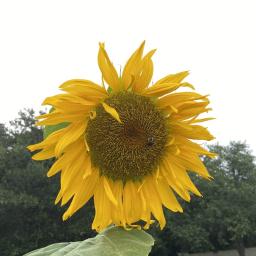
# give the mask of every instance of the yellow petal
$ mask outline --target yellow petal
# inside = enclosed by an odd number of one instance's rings
[[[182,208],[179,203],[171,189],[168,184],[163,177],[159,179],[156,185],[159,195],[164,206],[171,210],[175,212],[180,211],[178,212],[183,212]]]
[[[75,158],[76,160],[80,155],[81,154],[85,152],[85,146],[83,142],[83,141],[82,137],[81,139],[74,143],[70,145],[65,149],[65,153],[58,159],[56,161],[52,166],[49,171],[48,170],[47,176],[50,177],[54,175],[59,171],[64,168],[68,167],[70,164],[71,163],[75,162]]]
[[[109,199],[113,204],[117,206],[117,201],[113,194],[113,193],[110,187],[108,179],[105,177],[103,177],[103,182],[105,190],[106,193]]]
[[[168,106],[168,105],[172,105],[177,106],[175,105],[181,102],[184,102],[194,100],[201,99],[203,96],[197,93],[193,92],[182,92],[180,93],[175,93],[169,94],[159,99],[158,100],[157,102],[158,106],[162,108]],[[204,97],[203,99],[204,101],[208,101],[207,97]]]
[[[124,188],[123,199],[124,210],[127,222],[130,225],[135,222],[141,219],[142,211],[142,203],[140,195],[138,191],[139,186],[140,185],[132,181],[127,181]]]
[[[190,201],[190,195],[188,192],[182,185],[179,181],[176,176],[177,173],[173,170],[171,166],[171,162],[168,161],[170,158],[163,160],[161,165],[160,168],[161,173],[167,181],[168,183],[175,192],[186,201]]]
[[[67,146],[76,141],[83,135],[87,126],[87,124],[88,120],[85,122],[81,122],[73,123],[68,126],[66,131],[62,138],[59,140],[55,148],[55,152],[56,156],[60,156],[63,151]]]
[[[102,87],[99,85],[89,80],[81,79],[73,79],[65,82],[59,86],[62,90],[67,91],[69,91],[69,89],[74,89],[74,90],[71,90],[71,92],[75,92],[75,90],[76,89],[81,89],[81,93],[84,88],[83,94],[84,93],[85,95],[83,96],[86,96],[86,94],[90,94],[90,96],[94,96],[98,94],[98,96],[107,96],[107,92],[104,87]],[[87,89],[92,89],[90,90],[85,90]],[[81,96],[79,93],[78,96]],[[73,94],[75,95],[77,94]]]
[[[62,197],[62,191],[60,190],[55,200],[55,205],[58,204]]]
[[[99,44],[98,63],[99,67],[102,73],[104,79],[113,90],[114,91],[118,91],[121,89],[120,85],[120,81],[117,73],[106,52],[104,48],[104,44],[102,43]]]
[[[113,205],[111,212],[111,217],[115,225],[120,226],[126,227],[126,223],[124,214],[123,205],[123,182],[120,180],[116,180],[118,181],[110,181],[109,183],[113,192],[114,196],[115,197],[117,201],[117,205]]]
[[[124,211],[127,223],[130,224],[134,221],[132,218],[132,210],[133,212],[132,205],[132,200],[131,189],[130,189],[132,181],[127,181],[124,187],[123,196],[123,203]]]
[[[54,148],[52,147],[48,148],[47,148],[32,156],[32,159],[35,160],[44,160],[49,159],[55,157]]]
[[[61,184],[62,198],[61,205],[65,205],[81,188],[83,179],[84,171],[83,167],[87,168],[88,164],[88,160],[80,158],[78,160],[77,158],[77,163],[73,163],[72,165],[67,167],[62,170],[61,175]]]
[[[61,136],[63,136],[64,132],[65,132],[65,128],[56,131],[49,135],[46,139],[39,143],[32,145],[31,145],[27,147],[30,151],[34,151],[39,149],[48,148],[55,145]]]
[[[143,191],[146,199],[149,203],[150,208],[155,218],[159,221],[160,227],[162,229],[163,229],[166,223],[166,221],[163,212],[161,200],[158,194],[154,183],[152,177],[147,177],[144,185],[142,188]]]
[[[155,97],[159,97],[163,96],[168,93],[170,93],[173,91],[174,91],[180,87],[189,87],[193,89],[195,88],[190,84],[188,83],[181,83],[181,81],[189,74],[187,71],[176,74],[167,76],[163,78],[158,81],[153,85],[145,90],[144,90],[142,94],[146,96]]]
[[[111,222],[111,209],[112,205],[107,196],[105,192],[103,181],[103,177],[101,177],[97,186],[94,196],[95,213],[95,217],[92,224],[92,228],[96,230],[98,232],[102,230],[108,226]]]
[[[141,60],[142,57],[145,44],[145,41],[143,41],[139,48],[133,53],[127,62],[124,68],[122,75],[122,81],[125,89],[127,89],[130,85],[132,81],[132,77],[134,77],[136,73],[138,73],[137,71],[140,66]]]
[[[202,194],[200,192],[193,183],[190,178],[187,172],[182,166],[178,166],[175,162],[172,162],[172,166],[175,168],[178,173],[178,177],[179,181],[183,184],[184,187],[193,193],[198,196],[202,196]]]
[[[153,63],[151,59],[152,55],[154,54],[155,50],[152,50],[142,59],[141,64],[141,68],[139,68],[132,85],[132,90],[136,92],[140,92],[144,90],[149,84],[152,78],[153,74]]]
[[[202,147],[198,144],[194,142],[193,142],[186,138],[181,136],[175,136],[175,144],[179,146],[180,148],[184,148],[198,154],[199,155],[206,155],[212,158],[216,157],[216,154],[211,152],[210,152]]]
[[[132,200],[133,208],[133,218],[138,220],[141,219],[143,209],[147,208],[145,203],[140,195],[141,191],[139,191],[140,183],[138,182],[133,182],[131,185]]]
[[[90,198],[92,197],[99,178],[98,172],[94,171],[91,176],[88,176],[86,180],[85,178],[82,182],[82,185],[79,191],[78,190],[74,197],[71,204],[66,212],[64,213],[63,218],[65,220],[70,217],[78,210],[87,203]]]
[[[71,95],[79,97],[81,99],[85,99],[94,102],[95,104],[104,99],[108,96],[106,89],[97,84],[93,83],[92,81],[79,79],[75,79],[67,81],[60,86],[61,89]]]
[[[91,166],[90,163],[90,159],[87,154],[86,154],[83,152],[81,152],[73,162],[69,163],[69,165],[65,167],[65,172],[64,170],[61,174],[61,188],[63,192],[63,193],[69,190],[72,190],[71,187],[74,187],[74,192],[76,189],[77,188],[73,185],[76,183],[80,183],[83,178],[85,170]],[[65,201],[64,204],[66,203]]]
[[[179,88],[180,84],[178,83],[164,83],[162,84],[155,84],[148,88],[143,92],[142,93],[143,95],[148,96],[155,97],[159,97],[166,94],[167,93],[169,93]]]
[[[42,105],[53,105],[61,106],[62,103],[65,103],[74,104],[75,107],[75,104],[80,105],[80,107],[88,106],[93,105],[95,105],[95,102],[70,94],[59,94],[54,96],[48,97],[43,101]]]
[[[108,113],[115,119],[120,123],[122,123],[122,122],[117,111],[115,110],[116,109],[103,102],[102,104],[106,112]]]
[[[217,118],[213,118],[211,117],[209,118],[203,118],[199,119],[195,118],[193,120],[189,120],[188,123],[191,124],[203,122],[211,120],[215,120]]]
[[[50,125],[54,125],[65,122],[69,123],[84,120],[89,116],[90,109],[87,111],[80,112],[74,113],[65,113],[58,111],[54,111],[51,113],[40,116],[39,119],[46,118],[45,120],[40,121],[36,123],[37,126]],[[64,131],[64,130],[65,129],[61,130]]]
[[[63,165],[62,164],[63,157],[60,157],[60,158],[55,161],[55,162],[51,167],[47,173],[47,177],[50,177],[54,175],[59,172],[62,168]]]
[[[209,141],[214,139],[214,138],[207,129],[207,128],[197,125],[191,125],[176,121],[178,122],[171,122],[171,129],[173,134],[177,134],[181,136],[186,137],[190,139],[201,140],[205,140]]]
[[[186,120],[190,118],[195,117],[205,112],[207,112],[211,110],[211,108],[206,108],[209,103],[210,102],[198,102],[192,101],[190,102],[186,102],[176,106],[178,109],[178,114],[173,116],[173,118],[177,119]]]
[[[185,166],[183,167],[187,170],[190,170],[194,172],[207,179],[211,179],[212,178],[209,174],[206,168],[199,157],[195,153],[186,151],[183,149],[180,155],[175,157],[171,155],[168,155],[168,160],[171,162],[177,163],[178,165]]]
[[[184,71],[179,73],[173,74],[167,75],[167,76],[159,80],[155,83],[155,85],[167,83],[181,83],[182,80],[189,75],[189,71]]]

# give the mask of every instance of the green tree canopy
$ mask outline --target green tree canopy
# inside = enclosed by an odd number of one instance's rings
[[[0,227],[0,256],[20,256],[27,252],[47,245],[56,242],[74,241],[84,239],[94,235],[90,228],[90,224],[93,216],[93,209],[91,204],[67,222],[62,222],[62,214],[64,210],[53,204],[59,188],[59,177],[47,178],[46,173],[52,161],[38,162],[31,160],[31,153],[25,148],[30,144],[39,142],[42,138],[42,130],[34,126],[34,110],[26,110],[19,113],[19,117],[10,123],[10,126],[0,125]]]
[[[191,204],[182,202],[184,210],[184,214],[176,214],[168,213],[168,227],[165,231],[165,234],[160,234],[159,247],[167,247],[169,252],[162,255],[176,255],[176,251],[189,252],[216,251],[224,249],[236,248],[241,256],[244,255],[244,246],[256,246],[256,218],[255,213],[256,201],[254,197],[256,190],[256,169],[254,161],[254,157],[246,144],[242,142],[230,142],[229,146],[213,145],[209,147],[211,151],[217,153],[218,157],[214,159],[205,158],[204,161],[210,173],[215,179],[209,182],[193,175],[193,180],[203,194],[203,198],[192,197]],[[171,250],[174,254],[169,254]]]

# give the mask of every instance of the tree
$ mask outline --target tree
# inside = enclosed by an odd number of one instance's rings
[[[53,204],[59,188],[59,177],[48,179],[45,174],[49,168],[51,161],[38,162],[31,160],[31,154],[26,148],[27,145],[36,143],[42,139],[42,130],[34,126],[34,113],[31,109],[20,112],[18,119],[14,120],[8,128],[2,124],[0,127],[0,224],[0,246],[1,256],[20,256],[27,252],[52,243],[65,241],[80,240],[93,236],[94,234],[90,227],[93,215],[93,209],[92,204],[88,206],[67,222],[62,222],[62,215],[65,210]]]
[[[203,195],[203,198],[192,196],[191,203],[181,202],[185,213],[177,214],[166,211],[167,221],[167,226],[165,230],[157,235],[157,243],[151,255],[160,255],[160,252],[165,252],[161,255],[170,255],[175,256],[179,252],[194,252],[215,251],[236,248],[240,256],[245,256],[245,246],[256,246],[256,218],[255,214],[256,202],[254,196],[256,189],[256,170],[253,156],[246,144],[241,142],[232,142],[227,146],[214,145],[210,147],[210,150],[217,153],[218,157],[214,159],[205,158],[204,161],[210,173],[215,179],[209,182],[191,174],[193,180]]]
[[[211,147],[211,150],[219,154],[218,158],[213,160],[205,159],[205,162],[215,180],[208,186],[200,181],[200,187],[203,189],[206,200],[206,212],[207,220],[206,224],[213,228],[211,237],[217,240],[217,246],[224,246],[228,244],[234,246],[238,251],[240,256],[245,256],[244,248],[249,237],[254,237],[255,240],[256,221],[255,214],[256,202],[253,196],[256,191],[256,169],[254,161],[254,157],[245,143],[239,142],[231,142],[228,146],[224,147],[217,145]]]

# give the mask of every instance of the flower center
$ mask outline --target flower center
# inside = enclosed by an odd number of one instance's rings
[[[106,176],[114,180],[140,180],[145,176],[152,173],[156,170],[159,163],[163,155],[168,133],[168,129],[165,121],[161,113],[150,99],[146,97],[137,95],[131,92],[119,92],[104,100],[108,105],[116,109],[123,123],[118,123],[110,114],[106,112],[101,104],[96,107],[96,117],[88,122],[86,133],[86,139],[90,149],[91,159],[93,165],[99,168],[101,174]]]

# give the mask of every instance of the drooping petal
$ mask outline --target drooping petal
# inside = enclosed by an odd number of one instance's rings
[[[115,182],[110,180],[110,186],[117,201],[117,205],[113,205],[112,208],[111,213],[111,217],[115,225],[120,226],[126,227],[126,222],[124,214],[123,201],[123,182],[120,180],[115,181]]]
[[[138,185],[131,181],[127,181],[124,187],[123,198],[123,202],[125,215],[127,223],[130,225],[140,219],[142,214],[142,206],[140,200],[141,199],[139,195],[138,189]]]
[[[163,212],[161,200],[159,196],[153,180],[152,177],[147,177],[146,176],[144,185],[142,187],[143,193],[144,191],[145,198],[149,204],[150,209],[154,216],[159,222],[161,230],[162,229],[163,229],[166,223],[166,221]]]
[[[79,191],[78,189],[67,211],[64,213],[63,218],[65,220],[70,217],[78,210],[84,205],[88,202],[88,201],[93,195],[95,188],[97,185],[99,177],[98,172],[95,171],[91,173],[93,174],[82,180],[81,181],[81,185]]]
[[[108,113],[115,119],[120,123],[122,123],[122,122],[118,113],[115,108],[114,108],[103,102],[102,104],[105,111]]]
[[[111,222],[111,209],[112,205],[107,196],[104,189],[103,178],[102,176],[101,176],[94,195],[95,215],[95,217],[92,224],[92,228],[99,232],[100,231],[107,227]]]
[[[117,200],[114,195],[109,183],[110,183],[110,181],[107,177],[103,177],[103,183],[105,191],[105,192],[107,195],[109,200],[116,206],[117,206]]]

